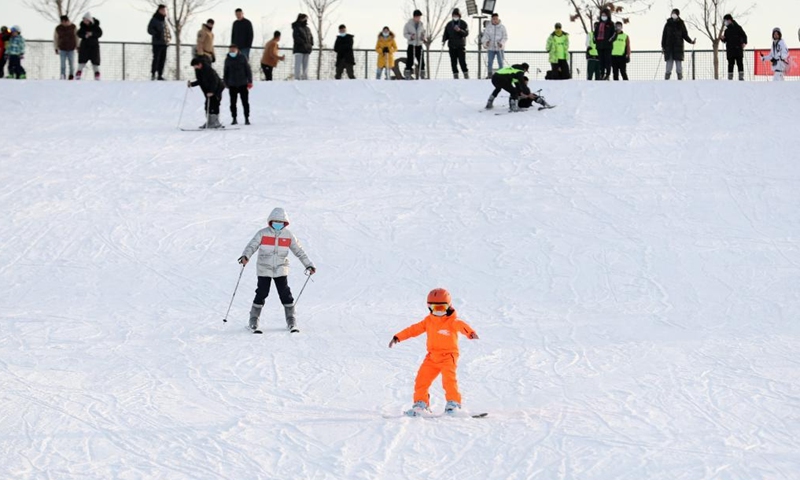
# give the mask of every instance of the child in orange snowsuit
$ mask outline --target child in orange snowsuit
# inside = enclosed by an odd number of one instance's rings
[[[450,294],[445,289],[435,289],[428,294],[428,305],[430,313],[426,318],[396,334],[389,344],[389,348],[402,341],[427,333],[427,346],[428,352],[419,370],[415,381],[414,406],[405,413],[410,416],[417,416],[429,411],[429,389],[434,380],[441,374],[447,402],[445,413],[450,414],[461,408],[461,396],[458,388],[456,372],[459,354],[458,343],[458,332],[470,339],[478,339],[477,333],[465,322],[459,319],[456,312],[452,307]]]

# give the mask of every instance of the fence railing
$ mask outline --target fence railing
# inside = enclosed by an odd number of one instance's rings
[[[136,81],[149,80],[152,55],[152,46],[147,43],[115,42],[101,42],[101,71],[103,80],[115,80]],[[60,58],[54,51],[52,41],[28,40],[23,64],[30,79],[58,79],[60,74]],[[633,51],[628,66],[628,75],[631,80],[646,80],[663,79],[665,69],[664,60],[660,51]],[[714,78],[713,54],[711,50],[687,50],[683,66],[685,80],[709,80]],[[173,45],[168,50],[165,77],[169,79],[186,79],[195,78],[189,63],[193,55],[193,45],[186,45],[178,49]],[[506,64],[527,62],[531,66],[529,77],[533,79],[543,79],[546,72],[550,67],[548,53],[543,51],[508,51],[503,55]],[[316,50],[311,56],[308,73],[309,79],[317,79],[317,66],[320,65],[320,79],[333,79],[335,74],[336,53],[329,49],[323,49],[321,56]],[[449,54],[446,50],[431,50],[428,54],[430,61],[427,67],[430,79],[445,79],[452,78]],[[355,51],[356,57],[355,73],[358,78],[375,79],[377,63],[379,55],[375,50],[360,49]],[[487,72],[487,52],[467,51],[467,63],[472,78],[485,77]],[[291,49],[280,49],[287,59],[274,69],[273,76],[274,80],[289,80],[293,78],[294,59]],[[585,52],[570,52],[570,66],[574,80],[585,80],[587,63]],[[749,50],[745,52],[745,79],[752,81],[768,81],[771,77],[753,75],[754,51]],[[251,49],[250,60],[255,78],[262,79],[260,64],[263,48],[258,47]],[[228,50],[226,46],[219,46],[214,48],[217,60],[214,66],[220,73]],[[720,79],[727,79],[727,63],[724,51],[720,51],[719,56]],[[179,52],[181,56],[181,71],[178,77],[176,68],[176,56]],[[395,55],[396,60],[405,58],[405,50],[401,49]],[[788,76],[786,80],[798,80]]]

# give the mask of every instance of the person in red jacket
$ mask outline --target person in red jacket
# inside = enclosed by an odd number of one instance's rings
[[[434,380],[441,374],[447,402],[445,410],[445,414],[454,414],[456,410],[461,408],[461,396],[458,388],[456,372],[459,354],[458,337],[459,332],[470,339],[479,339],[478,335],[467,323],[460,319],[452,306],[451,294],[446,289],[436,288],[429,293],[427,300],[430,313],[426,318],[394,335],[389,344],[389,348],[400,342],[426,333],[428,353],[419,369],[415,382],[414,406],[404,413],[409,416],[418,416],[429,412],[429,389]]]

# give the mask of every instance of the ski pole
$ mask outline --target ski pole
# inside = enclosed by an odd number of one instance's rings
[[[236,293],[245,267],[245,265],[242,265],[236,284],[235,288],[233,292],[231,300],[227,311],[223,320],[224,323],[227,323],[227,318],[230,312],[235,296]]]
[[[183,114],[185,109],[185,105],[187,100],[189,91],[191,87],[187,85],[187,87],[185,93],[184,99],[182,104],[182,108],[181,108],[177,127],[180,128],[181,123]]]
[[[663,55],[664,57],[664,52],[662,51],[658,62],[656,71],[654,77],[654,81],[657,79],[658,73],[660,69],[660,64],[662,63]]]
[[[293,305],[296,306],[299,301],[308,283],[311,279],[311,275],[307,273],[306,274],[307,278],[300,292],[295,300]]]
[[[440,54],[437,62],[437,66],[435,75],[438,79],[440,67],[443,54],[443,45],[442,48],[440,50]]]
[[[211,102],[210,97],[207,96],[207,93],[206,95],[206,117],[207,119],[205,127],[207,129],[211,128],[210,127],[210,110]]]

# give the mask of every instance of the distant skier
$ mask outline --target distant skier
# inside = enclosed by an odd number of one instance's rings
[[[770,53],[767,55],[761,55],[762,61],[771,61],[773,72],[774,72],[773,81],[784,81],[784,74],[789,65],[789,51],[782,37],[782,33],[779,27],[774,28],[772,33],[773,41],[772,47]]]
[[[406,66],[404,74],[405,78],[411,80],[414,69],[419,71],[419,78],[424,79],[426,74],[425,62],[423,52],[423,46],[427,39],[425,26],[422,22],[422,12],[416,9],[413,13],[413,18],[408,21],[404,28],[403,35],[408,42]],[[417,63],[418,68],[415,69],[415,58]]]
[[[679,9],[675,8],[672,12],[664,27],[662,35],[662,50],[666,65],[665,80],[669,80],[671,75],[674,64],[676,68],[678,80],[683,80],[683,70],[682,65],[684,58],[684,41],[693,45],[697,42],[690,38],[685,24],[681,18]]]
[[[726,54],[728,65],[728,80],[733,80],[733,76],[734,64],[737,68],[739,81],[745,81],[743,63],[744,51],[748,42],[747,34],[743,29],[733,18],[731,14],[725,14],[724,19],[725,29],[720,39],[726,44]]]
[[[457,363],[459,355],[458,340],[459,332],[472,340],[479,338],[476,332],[465,322],[458,318],[457,312],[452,308],[451,294],[445,289],[437,288],[428,293],[427,301],[430,314],[421,321],[395,334],[389,344],[389,349],[400,342],[427,333],[427,354],[417,373],[414,390],[414,403],[411,409],[404,413],[409,416],[418,416],[430,411],[430,400],[429,389],[434,380],[441,374],[447,402],[445,409],[445,414],[453,414],[460,408],[462,400],[457,381]]]
[[[207,128],[212,129],[223,128],[219,121],[220,100],[225,87],[222,81],[209,62],[202,57],[194,57],[191,62],[191,66],[195,69],[196,81],[187,83],[189,87],[200,86],[205,96],[205,107],[207,122],[199,128],[203,129]]]
[[[288,228],[289,219],[283,208],[275,208],[268,217],[268,227],[259,230],[247,245],[238,261],[245,266],[254,253],[258,251],[257,271],[258,279],[256,294],[250,311],[249,327],[254,331],[258,329],[260,314],[270,290],[271,280],[275,283],[281,302],[284,306],[287,328],[292,332],[296,332],[295,302],[288,284],[289,264],[288,255],[290,251],[302,262],[308,275],[316,274],[316,269],[297,239]]]
[[[492,109],[494,101],[501,90],[505,90],[510,94],[509,107],[510,111],[519,111],[518,101],[519,94],[519,90],[518,86],[529,69],[528,63],[522,63],[503,68],[494,73],[491,80],[495,88],[488,100],[486,105],[486,109]]]

